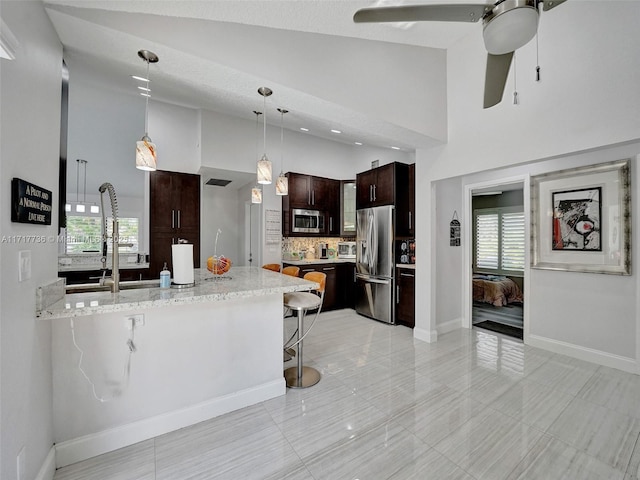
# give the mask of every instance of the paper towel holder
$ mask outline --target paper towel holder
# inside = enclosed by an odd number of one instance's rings
[[[170,287],[173,288],[177,289],[190,288],[195,286],[195,281],[190,283],[174,283],[172,280]],[[189,244],[189,242],[187,239],[179,238],[178,237],[176,244]]]

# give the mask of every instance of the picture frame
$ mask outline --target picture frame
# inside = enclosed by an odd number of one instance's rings
[[[531,267],[536,269],[622,275],[631,275],[631,159],[624,159],[615,161],[553,172],[532,176],[530,180],[531,202]]]

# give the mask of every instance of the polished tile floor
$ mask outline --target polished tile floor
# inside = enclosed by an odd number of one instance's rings
[[[302,390],[288,390],[284,396],[58,470],[54,480],[131,480],[246,479],[330,480],[427,479],[433,480],[510,479],[638,480],[640,473],[640,377],[540,350],[486,331],[461,329],[442,336],[436,344],[415,341],[409,328],[384,325],[345,310],[322,314],[305,344],[304,361],[320,370],[323,378],[316,386]]]

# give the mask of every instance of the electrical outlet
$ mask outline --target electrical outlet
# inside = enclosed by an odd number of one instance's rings
[[[26,455],[25,446],[23,446],[19,452],[16,460],[17,480],[26,480]]]
[[[130,330],[132,326],[139,327],[144,326],[145,322],[144,321],[144,314],[137,314],[133,315],[130,315],[125,317],[125,324],[126,328]]]

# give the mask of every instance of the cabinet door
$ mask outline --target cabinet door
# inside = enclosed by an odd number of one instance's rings
[[[409,210],[408,214],[409,222],[409,236],[415,237],[415,164],[411,164],[409,167]]]
[[[172,198],[172,173],[163,171],[150,172],[150,231],[167,231],[175,228],[175,209]]]
[[[324,300],[323,301],[322,311],[326,311],[339,308],[338,297],[337,273],[335,264],[316,264],[312,265],[306,265],[300,268],[299,277],[304,277],[305,274],[311,272],[320,272],[325,273],[326,277]]]
[[[359,209],[369,207],[373,205],[373,189],[376,179],[376,169],[374,169],[357,174],[356,181],[356,208]]]
[[[383,166],[376,169],[376,177],[373,190],[373,206],[392,205],[395,203],[395,164],[391,163]]]
[[[355,304],[354,290],[355,286],[355,264],[351,263],[344,263],[342,264],[337,264],[337,287],[339,300],[338,300],[340,308],[348,308],[355,309]]]
[[[173,197],[177,199],[175,204],[176,216],[175,223],[177,228],[183,230],[190,230],[199,229],[200,223],[200,176],[188,174],[176,174],[173,180],[172,189]]]
[[[167,267],[172,271],[172,252],[171,245],[177,241],[174,232],[158,232],[156,233],[152,233],[149,244],[150,250],[150,261],[149,274],[151,278],[159,278],[159,274],[166,262]]]
[[[289,208],[311,208],[311,199],[310,176],[293,173],[289,172],[288,174],[288,196]]]
[[[325,219],[326,223],[325,227],[329,235],[336,236],[340,235],[340,181],[332,179],[317,177],[312,177],[312,200],[314,203],[313,208],[324,212],[326,216]]]
[[[397,269],[397,288],[396,323],[404,325],[411,328],[415,327],[415,274],[413,270],[407,269]]]
[[[344,237],[349,236],[356,236],[356,182],[351,180],[350,181],[341,181],[341,228],[340,235]]]

